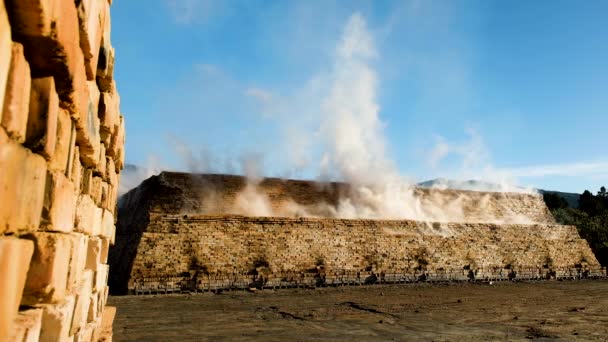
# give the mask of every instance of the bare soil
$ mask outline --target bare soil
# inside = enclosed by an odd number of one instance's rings
[[[133,296],[110,297],[109,304],[118,308],[114,326],[114,340],[119,341],[212,341],[252,340],[261,341],[317,341],[322,340],[349,341],[424,340],[442,341],[485,340],[593,340],[608,341],[608,280],[589,280],[585,281],[559,281],[477,284],[468,283],[447,285],[425,284],[403,285],[380,285],[330,288],[244,291],[196,294]]]

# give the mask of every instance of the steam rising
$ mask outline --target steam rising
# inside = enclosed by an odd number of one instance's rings
[[[374,61],[379,57],[373,39],[364,19],[359,13],[354,13],[347,22],[343,34],[334,52],[331,70],[318,79],[327,80],[327,91],[316,111],[321,114],[315,135],[321,145],[322,153],[318,164],[319,178],[343,181],[349,184],[348,191],[342,194],[336,206],[323,203],[305,207],[291,201],[282,204],[279,209],[273,208],[267,194],[259,188],[262,174],[258,156],[241,158],[241,170],[248,180],[244,190],[236,195],[232,213],[256,216],[324,216],[345,218],[412,219],[429,222],[464,222],[472,220],[466,213],[474,209],[476,216],[474,220],[482,222],[496,222],[531,223],[530,218],[503,210],[500,218],[493,217],[494,208],[487,207],[492,203],[489,197],[473,201],[463,192],[457,195],[450,194],[440,191],[426,193],[423,197],[417,188],[399,174],[393,161],[387,153],[387,143],[383,132],[384,124],[379,117],[380,107],[377,100],[378,77],[373,67]],[[431,153],[429,162],[435,165],[450,153],[461,153],[467,165],[484,150],[475,147],[454,147],[439,136],[437,145]],[[176,142],[176,152],[185,159],[189,172],[213,172],[210,166],[218,163],[207,156],[195,157],[187,146]],[[270,112],[271,95],[259,89],[250,89],[247,94],[263,99],[265,112]],[[428,226],[442,236],[453,234],[446,225]],[[472,142],[479,143],[479,139],[472,135]],[[297,131],[291,136],[305,136]],[[503,199],[508,206],[508,195]],[[214,197],[211,192],[207,197]]]

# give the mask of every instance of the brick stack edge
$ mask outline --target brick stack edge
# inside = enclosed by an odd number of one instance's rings
[[[114,51],[110,42],[110,0],[0,0],[0,341],[110,341],[112,337],[112,324],[115,308],[107,307],[108,248],[114,242],[116,205],[120,171],[123,167],[124,120],[119,111],[119,99],[113,79]]]

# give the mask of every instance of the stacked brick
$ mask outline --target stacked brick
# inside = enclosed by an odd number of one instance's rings
[[[106,307],[108,292],[107,281],[109,269],[107,262],[109,246],[114,243],[116,206],[119,177],[124,158],[124,120],[119,111],[119,98],[113,78],[114,52],[110,42],[110,0],[0,0],[0,341],[90,341],[111,340],[114,308]]]

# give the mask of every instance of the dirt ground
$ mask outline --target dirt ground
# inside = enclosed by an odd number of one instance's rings
[[[438,341],[489,340],[593,340],[608,341],[608,280],[589,280],[585,281],[560,281],[478,284],[434,285],[426,284],[404,285],[385,285],[308,289],[264,290],[253,293],[242,291],[224,292],[220,294],[158,295],[110,297],[109,304],[118,308],[114,326],[114,341],[230,341],[234,340],[279,341],[318,341],[322,340],[349,341],[428,340]]]

